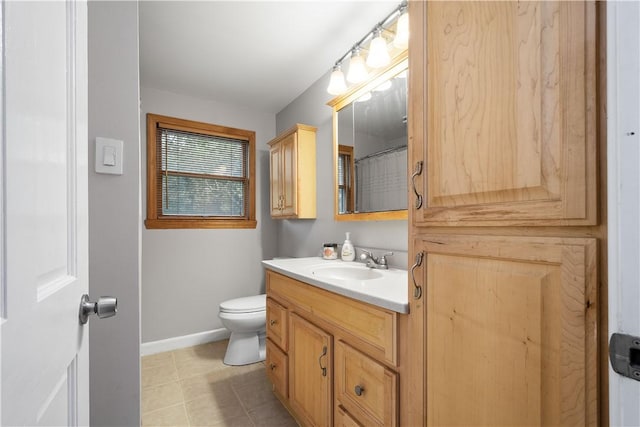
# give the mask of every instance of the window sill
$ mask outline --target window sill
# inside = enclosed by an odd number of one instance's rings
[[[257,226],[257,220],[233,219],[193,219],[171,218],[163,219],[145,219],[145,227],[148,229],[255,229]]]

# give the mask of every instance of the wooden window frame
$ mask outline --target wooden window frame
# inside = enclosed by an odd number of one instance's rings
[[[255,190],[256,186],[255,171],[255,132],[247,130],[233,128],[171,117],[148,113],[147,118],[147,216],[145,223],[146,229],[217,229],[256,228],[257,224],[255,213]],[[157,198],[159,170],[161,166],[157,157],[156,144],[157,131],[158,127],[227,138],[244,140],[248,142],[248,191],[244,194],[247,199],[245,217],[219,217],[163,215],[158,211]]]
[[[339,145],[338,148],[338,157],[343,156],[348,157],[349,161],[349,165],[345,164],[345,167],[349,167],[349,182],[344,185],[337,184],[337,189],[338,193],[343,187],[345,190],[345,194],[347,198],[346,204],[348,210],[344,214],[354,213],[355,207],[355,196],[354,192],[355,178],[355,169],[354,148],[353,146]]]

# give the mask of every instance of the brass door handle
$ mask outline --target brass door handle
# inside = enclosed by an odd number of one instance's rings
[[[422,195],[418,193],[415,183],[415,178],[420,175],[421,175],[423,167],[423,161],[418,161],[415,166],[414,172],[411,177],[411,182],[414,194],[415,194],[416,198],[414,205],[416,209],[418,209],[422,206],[423,200]]]
[[[414,288],[414,299],[420,299],[422,294],[422,287],[416,283],[416,280],[414,272],[416,268],[422,265],[424,256],[424,252],[418,252],[415,257],[415,262],[411,269],[411,277],[413,282]]]
[[[327,354],[327,346],[323,346],[323,351],[321,355],[319,357],[318,362],[321,369],[322,375],[326,377],[327,375],[327,369],[326,367],[322,365],[322,358],[326,356]]]

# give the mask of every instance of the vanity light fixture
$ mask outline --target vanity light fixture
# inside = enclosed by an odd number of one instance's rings
[[[407,48],[409,32],[408,23],[407,0],[403,0],[387,17],[380,22],[337,61],[333,68],[327,90],[330,95],[341,95],[348,90],[341,67],[342,63],[350,56],[349,67],[346,80],[351,83],[357,84],[367,80],[369,73],[366,66],[373,68],[382,68],[390,63],[389,45],[384,37],[385,32],[395,34],[393,42],[394,48],[403,50]],[[365,47],[365,42],[369,42],[368,48],[369,52],[366,63],[360,53],[361,47]],[[391,29],[395,22],[395,33]]]
[[[369,52],[366,63],[370,68],[381,68],[388,65],[391,60],[388,50],[387,42],[382,35],[382,28],[378,27],[374,33],[374,38],[370,41]]]
[[[347,91],[347,87],[344,74],[341,69],[341,64],[336,64],[333,69],[330,79],[329,85],[327,89],[328,93],[332,95],[339,95]]]
[[[409,17],[405,6],[399,10],[400,15],[397,22],[396,29],[396,34],[394,39],[393,44],[396,48],[403,49],[408,49],[409,33]]]
[[[368,78],[368,72],[364,60],[360,54],[360,50],[357,46],[353,51],[349,63],[349,70],[347,76],[347,80],[352,83],[360,83],[364,81]]]

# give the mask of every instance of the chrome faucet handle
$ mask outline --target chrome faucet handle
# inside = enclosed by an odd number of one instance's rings
[[[362,254],[361,252],[360,259],[362,260],[366,260],[369,258],[377,262],[377,261],[372,252],[362,249],[361,250]]]
[[[394,255],[394,253],[392,252],[388,252],[384,254],[380,257],[379,264],[382,265],[387,265],[387,261],[386,257]]]

